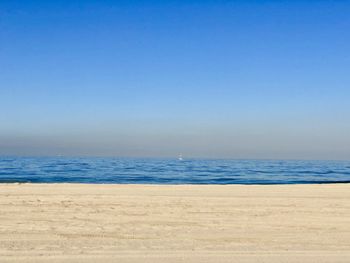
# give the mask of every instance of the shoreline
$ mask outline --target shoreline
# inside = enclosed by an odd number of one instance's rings
[[[2,183],[0,187],[0,258],[2,262],[92,262],[99,260],[109,263],[117,261],[134,263],[139,262],[241,262],[350,262],[350,184],[294,184],[272,185],[171,185],[137,184],[19,183]]]
[[[134,185],[138,185],[145,186],[149,185],[160,186],[162,185],[167,186],[187,186],[185,185],[194,186],[228,186],[232,185],[247,186],[260,186],[258,185],[267,186],[272,186],[277,185],[275,186],[292,185],[331,185],[346,184],[350,184],[350,180],[338,181],[331,181],[327,182],[323,181],[313,182],[293,183],[295,182],[289,183],[214,183],[216,184],[210,183],[180,183],[176,184],[172,183],[166,184],[168,183],[98,183],[92,182],[94,183],[80,182],[33,182],[27,181],[29,182],[12,181],[14,182],[8,181],[0,181],[0,185],[11,185],[15,184],[16,185],[30,184],[37,185],[35,184],[42,185],[60,185],[64,184],[71,185],[130,185],[128,186]]]

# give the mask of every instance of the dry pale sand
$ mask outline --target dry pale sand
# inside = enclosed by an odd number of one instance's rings
[[[0,184],[0,262],[90,262],[216,262],[333,262],[350,262],[350,184],[326,185],[250,186],[239,185],[221,186],[201,186],[187,185],[179,186],[51,184]]]

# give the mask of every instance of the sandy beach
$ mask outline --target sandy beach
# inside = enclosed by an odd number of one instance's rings
[[[319,262],[350,262],[350,184],[310,185],[272,185],[268,186],[228,185],[168,185],[102,185],[70,184],[0,184],[0,262],[133,262]]]

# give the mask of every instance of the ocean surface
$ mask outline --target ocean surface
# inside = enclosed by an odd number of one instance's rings
[[[110,183],[133,184],[298,184],[321,183],[350,183],[350,161],[312,161],[268,160],[220,160],[198,159],[185,159],[181,161],[177,159],[143,159],[121,158],[71,158],[59,157],[55,158],[43,157],[30,158],[26,157],[17,158],[5,157],[0,157],[0,182],[4,183],[13,182],[54,183]]]

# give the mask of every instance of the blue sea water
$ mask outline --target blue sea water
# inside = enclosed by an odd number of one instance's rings
[[[39,157],[32,158],[26,157],[0,157],[0,182],[64,183],[98,183],[147,184],[298,184],[321,183],[350,183],[350,161],[302,161],[280,160],[225,160],[191,159],[180,161],[176,159],[143,159],[121,158],[71,158],[59,157],[55,158]]]

